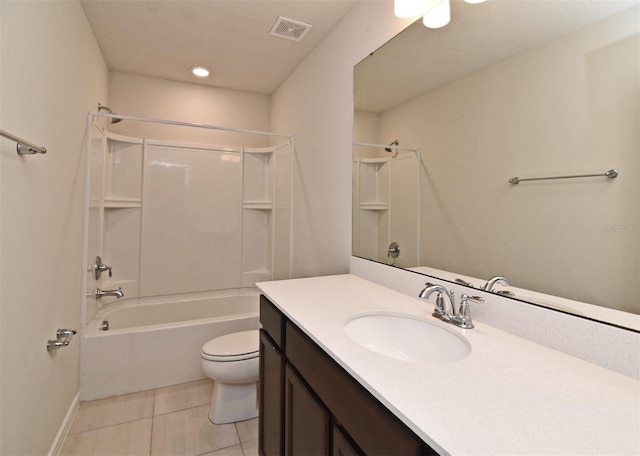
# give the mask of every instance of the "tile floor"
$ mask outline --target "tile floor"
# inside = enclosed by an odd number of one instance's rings
[[[199,381],[81,403],[60,453],[63,456],[87,456],[94,455],[117,456],[147,455],[194,456],[202,455],[217,456],[257,456],[258,423],[256,419],[236,423],[221,425],[212,424],[207,417],[214,383],[209,378]]]

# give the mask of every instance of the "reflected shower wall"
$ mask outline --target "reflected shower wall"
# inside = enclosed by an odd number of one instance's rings
[[[388,157],[380,158],[376,150],[386,146],[361,143],[354,143],[353,184],[353,255],[407,268],[413,264],[418,264],[420,251],[420,152],[416,150],[395,148],[394,153]],[[395,256],[388,251],[393,242],[399,244],[399,255]]]

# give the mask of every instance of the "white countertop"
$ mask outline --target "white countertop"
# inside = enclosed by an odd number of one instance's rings
[[[474,329],[463,330],[441,322],[430,316],[434,304],[407,296],[352,275],[333,276],[258,283],[259,287],[279,309],[429,445],[440,453],[456,455],[468,454],[605,455],[640,454],[640,382],[634,379],[477,322]],[[472,351],[466,358],[451,364],[418,364],[379,355],[360,346],[346,336],[342,327],[352,315],[369,311],[389,311],[421,317],[462,334],[470,343]]]

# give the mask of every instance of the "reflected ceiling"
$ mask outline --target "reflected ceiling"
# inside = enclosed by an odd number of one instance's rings
[[[429,29],[425,27],[411,27],[403,31],[403,40],[392,40],[375,52],[378,59],[366,59],[357,65],[355,71],[355,100],[356,110],[380,113],[414,98],[446,83],[455,80],[546,42],[633,6],[637,1],[598,1],[588,2],[521,0],[489,0],[480,4],[468,4],[460,0],[452,0],[451,5],[451,23],[442,29]],[[503,40],[504,36],[509,36],[510,40]]]

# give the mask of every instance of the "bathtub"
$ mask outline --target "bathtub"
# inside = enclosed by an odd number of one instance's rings
[[[81,348],[81,401],[89,400],[151,389],[205,378],[200,367],[200,353],[202,345],[210,339],[233,332],[259,328],[259,292],[253,288],[146,298],[134,298],[115,302],[100,309],[84,331]],[[100,330],[103,320],[109,321],[109,330]]]

